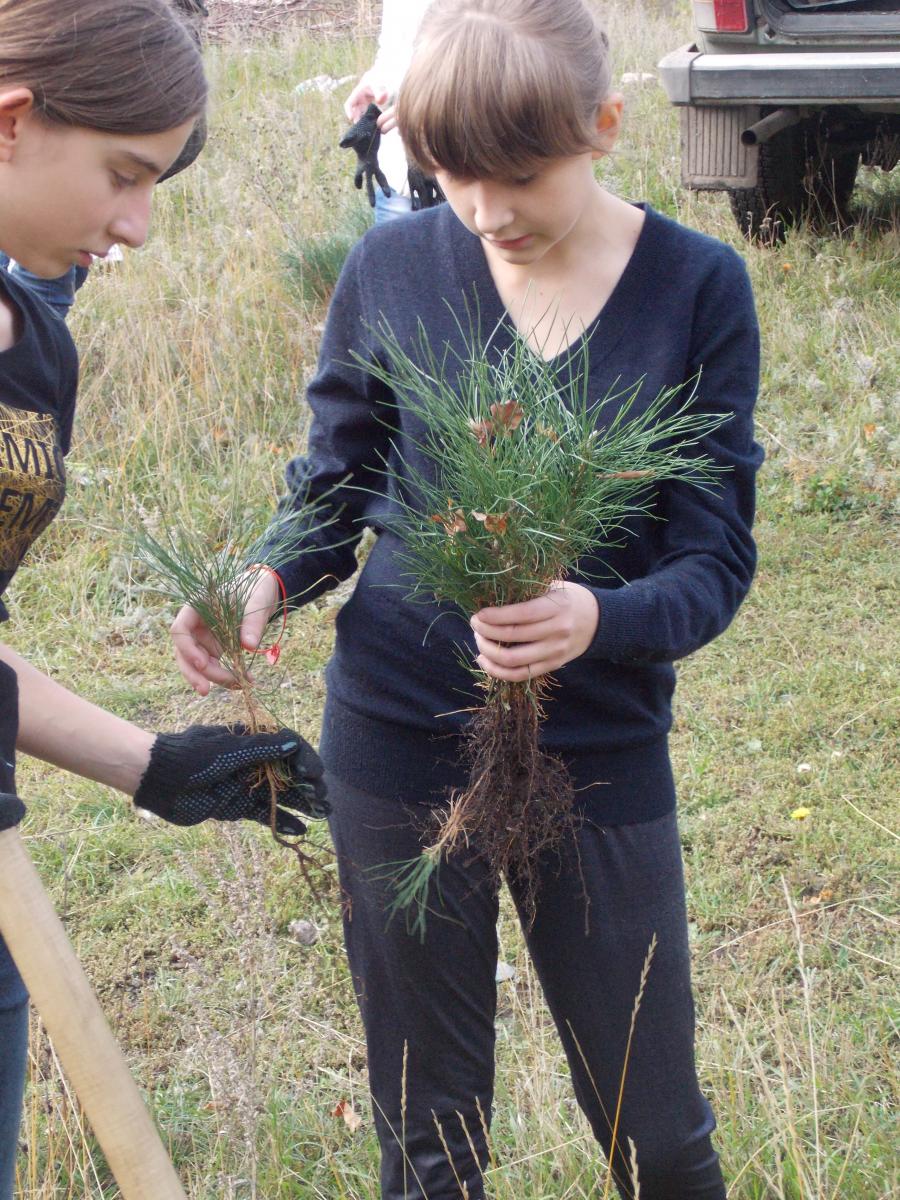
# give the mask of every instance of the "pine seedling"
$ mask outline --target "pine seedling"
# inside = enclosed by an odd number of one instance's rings
[[[729,417],[696,413],[691,395],[673,387],[646,401],[640,381],[595,400],[590,392],[586,343],[556,363],[543,360],[519,336],[502,352],[464,331],[465,350],[434,352],[421,325],[413,358],[385,325],[378,330],[385,352],[385,362],[359,362],[373,375],[389,386],[418,420],[415,447],[426,467],[407,460],[384,468],[401,513],[392,526],[404,545],[398,556],[412,602],[451,602],[468,617],[482,608],[512,604],[538,597],[574,571],[585,554],[599,556],[627,539],[629,517],[652,512],[655,484],[675,480],[711,488],[722,468],[702,452],[700,443]],[[574,789],[565,764],[539,747],[539,729],[552,678],[512,684],[489,677],[472,665],[485,702],[473,712],[464,736],[470,769],[469,784],[451,795],[419,860],[387,865],[378,874],[395,888],[390,912],[406,912],[408,928],[423,936],[431,880],[446,856],[465,848],[483,858],[496,882],[512,874],[532,916],[537,898],[539,857],[575,829]]]
[[[274,520],[261,534],[235,520],[229,540],[211,552],[204,537],[176,519],[164,522],[165,534],[155,537],[146,531],[139,536],[136,551],[152,572],[154,589],[179,605],[188,604],[195,609],[221,648],[220,663],[233,677],[244,708],[245,728],[252,733],[273,731],[283,727],[263,698],[251,671],[260,655],[273,664],[278,660],[290,597],[283,595],[282,627],[268,648],[246,649],[240,639],[240,625],[261,570],[277,573],[278,568],[302,552],[314,552],[315,544],[307,551],[300,539],[316,533],[334,521],[335,515],[323,515],[320,504],[300,502],[295,510]],[[259,769],[269,789],[271,802],[269,827],[276,842],[293,850],[303,869],[319,865],[292,840],[284,837],[276,827],[278,797],[287,783],[281,764],[267,764]]]

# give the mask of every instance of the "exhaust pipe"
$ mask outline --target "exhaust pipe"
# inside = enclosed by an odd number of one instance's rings
[[[805,108],[793,107],[791,108],[781,108],[763,118],[743,131],[740,136],[741,143],[746,146],[753,146],[765,143],[782,130],[798,123],[808,115]]]

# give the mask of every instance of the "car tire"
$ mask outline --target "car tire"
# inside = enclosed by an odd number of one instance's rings
[[[783,241],[788,229],[806,220],[816,229],[828,229],[846,224],[848,206],[855,182],[859,161],[859,150],[836,147],[819,134],[818,128],[802,124],[787,128],[759,146],[758,182],[754,188],[733,190],[729,195],[732,211],[740,229],[749,240],[763,244],[774,245]]]

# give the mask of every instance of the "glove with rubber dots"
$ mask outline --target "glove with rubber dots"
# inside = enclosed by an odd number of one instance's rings
[[[287,729],[264,733],[251,733],[243,726],[192,726],[180,733],[160,733],[152,746],[148,765],[134,796],[134,803],[177,825],[194,825],[207,819],[228,820],[247,819],[270,825],[271,793],[265,773],[261,769],[267,764],[278,765],[286,778],[277,798],[276,830],[282,834],[299,836],[306,832],[306,825],[295,812],[321,819],[330,813],[323,776],[323,767],[315,750],[296,733]]]
[[[408,180],[412,210],[417,211],[435,206],[447,200],[436,179],[427,175],[415,163],[408,163]]]
[[[377,122],[382,110],[372,102],[362,116],[342,137],[339,144],[341,148],[354,150],[358,160],[354,181],[356,188],[361,190],[364,178],[370,206],[375,207],[374,182],[377,182],[386,197],[390,197],[392,193],[386,178],[379,167],[377,155],[380,145],[381,135]]]

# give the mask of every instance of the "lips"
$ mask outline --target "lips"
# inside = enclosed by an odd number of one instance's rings
[[[503,250],[516,250],[524,248],[531,241],[531,235],[524,235],[515,239],[488,239],[491,245]]]
[[[84,249],[80,249],[77,253],[79,264],[85,266],[89,266],[95,261],[105,259],[109,251],[108,249],[102,252],[96,252]]]

